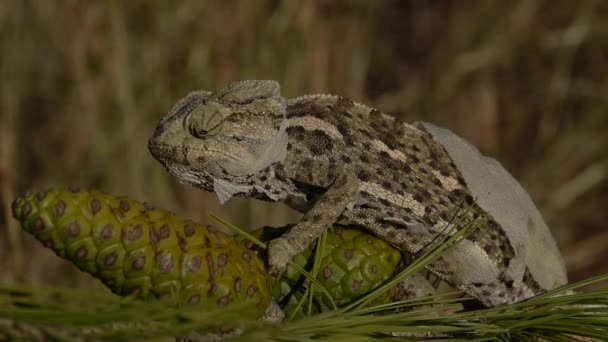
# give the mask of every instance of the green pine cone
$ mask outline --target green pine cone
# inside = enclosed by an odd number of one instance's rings
[[[393,276],[399,268],[402,258],[401,253],[379,238],[358,229],[335,226],[328,230],[326,242],[320,262],[316,279],[328,290],[337,306],[341,306],[359,298],[377,288]],[[288,267],[281,280],[274,289],[274,298],[288,314],[297,305],[308,285],[308,281],[294,267]],[[309,270],[314,258],[312,246],[294,258],[294,263]],[[315,291],[313,295],[316,312],[325,311],[331,309],[330,300],[319,291]],[[279,235],[286,229],[266,227],[253,233],[258,238],[267,241]],[[390,302],[398,295],[395,287],[375,300],[372,304]]]
[[[241,238],[235,238],[214,229],[211,225],[204,226],[159,209],[154,209],[126,197],[115,197],[94,191],[49,190],[17,199],[13,204],[13,216],[21,222],[24,229],[61,257],[71,260],[77,267],[99,279],[117,295],[135,295],[142,299],[163,298],[173,302],[223,306],[232,303],[255,302],[261,313],[270,301],[271,293],[288,314],[295,307],[308,285],[307,279],[292,267],[288,267],[277,287],[273,278],[268,274],[260,257],[248,248],[253,244]],[[392,276],[399,267],[401,254],[382,240],[357,229],[334,227],[328,233],[316,279],[325,286],[338,306],[344,305],[378,287]],[[313,259],[312,246],[294,259],[295,264],[309,269]],[[285,231],[268,227],[252,233],[264,241],[268,241]],[[331,307],[328,299],[318,291],[313,294],[316,311],[325,311]],[[394,300],[397,290],[392,289],[373,303],[385,303]]]
[[[263,262],[256,254],[235,238],[208,226],[204,226],[188,220],[183,220],[168,212],[152,208],[126,197],[117,198],[94,191],[51,190],[28,195],[13,202],[13,216],[22,223],[23,229],[34,236],[61,257],[71,260],[77,267],[99,279],[117,295],[134,295],[142,299],[161,298],[169,300],[173,303],[187,303],[213,307],[223,307],[232,303],[255,303],[261,314],[271,301],[272,279],[267,273]]]

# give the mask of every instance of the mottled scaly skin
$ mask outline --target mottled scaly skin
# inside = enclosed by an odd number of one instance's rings
[[[278,83],[271,81],[246,81],[234,83],[216,92],[194,92],[178,102],[160,123],[149,142],[149,150],[171,173],[183,182],[217,193],[223,203],[232,196],[243,196],[272,201],[284,201],[305,214],[291,231],[270,243],[269,260],[274,272],[282,270],[288,261],[307,247],[326,227],[336,223],[357,225],[372,232],[405,253],[419,255],[427,245],[444,234],[450,223],[460,228],[474,220],[478,226],[476,232],[428,268],[449,283],[464,290],[488,306],[515,302],[544,292],[526,266],[514,261],[517,254],[502,228],[489,213],[480,208],[467,188],[462,176],[443,147],[422,126],[407,124],[379,111],[338,96],[328,95],[310,95],[287,100],[280,96]],[[476,267],[493,277],[478,277]],[[512,270],[517,267],[525,268],[516,273]]]

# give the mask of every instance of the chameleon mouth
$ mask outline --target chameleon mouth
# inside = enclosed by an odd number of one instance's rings
[[[148,140],[148,149],[151,155],[158,161],[165,166],[168,164],[186,164],[187,159],[186,159],[182,149],[176,146],[173,146],[160,142],[153,137]]]

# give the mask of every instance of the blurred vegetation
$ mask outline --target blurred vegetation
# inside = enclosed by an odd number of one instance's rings
[[[156,124],[173,103],[192,89],[215,89],[239,79],[277,79],[287,97],[319,92],[339,93],[407,120],[425,120],[449,127],[501,161],[530,192],[554,232],[566,260],[572,281],[608,271],[608,19],[608,2],[555,0],[375,1],[155,1],[30,1],[4,0],[0,12],[0,280],[101,289],[101,285],[24,234],[10,215],[11,200],[28,189],[70,186],[92,188],[117,195],[126,194],[201,222],[207,221],[210,209],[246,228],[287,223],[298,216],[282,205],[237,198],[220,208],[214,196],[176,183],[148,153],[146,143]]]

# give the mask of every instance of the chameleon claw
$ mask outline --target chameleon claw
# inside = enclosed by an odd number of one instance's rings
[[[293,257],[290,252],[291,248],[289,243],[286,239],[278,238],[277,239],[271,240],[268,245],[268,264],[269,272],[272,276],[279,277],[285,270],[288,263]]]

